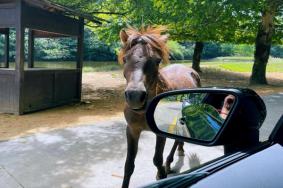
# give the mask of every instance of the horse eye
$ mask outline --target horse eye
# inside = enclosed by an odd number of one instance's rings
[[[134,39],[131,44],[132,48],[134,46],[138,43],[138,39]]]
[[[123,57],[123,62],[125,65],[126,61],[126,57]]]
[[[156,59],[156,63],[158,66],[161,62],[161,59],[157,58],[159,59]]]

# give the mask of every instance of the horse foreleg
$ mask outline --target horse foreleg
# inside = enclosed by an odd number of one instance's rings
[[[133,173],[135,166],[135,160],[138,148],[138,142],[140,134],[140,132],[134,132],[130,130],[129,126],[127,126],[126,134],[127,136],[127,155],[124,170],[124,177],[123,181],[122,188],[128,188],[131,176]]]
[[[158,171],[157,174],[156,179],[162,179],[167,177],[166,170],[165,172],[165,167],[163,165],[163,153],[166,140],[167,139],[159,136],[157,136],[156,139],[156,143],[155,152],[153,160],[154,165],[156,166]]]
[[[179,142],[178,149],[178,156],[185,156],[185,153],[183,148],[184,144],[184,142]]]

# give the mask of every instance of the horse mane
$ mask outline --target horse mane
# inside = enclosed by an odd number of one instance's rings
[[[144,42],[145,41],[147,49],[153,48],[154,49],[158,52],[162,60],[165,64],[169,63],[169,50],[166,44],[166,42],[168,35],[164,35],[163,33],[167,31],[166,27],[162,26],[157,26],[155,27],[149,26],[145,27],[141,27],[138,31],[138,29],[132,27],[128,27],[128,28],[124,30],[127,34],[129,36],[127,40],[120,49],[118,56],[118,62],[123,65],[123,58],[127,52],[127,51],[131,49],[133,45],[138,38],[142,38]]]

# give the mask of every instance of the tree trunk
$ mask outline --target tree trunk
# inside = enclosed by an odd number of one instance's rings
[[[265,10],[262,14],[262,18],[258,31],[256,38],[255,44],[254,63],[251,76],[250,79],[250,84],[267,84],[266,75],[266,68],[268,61],[270,53],[272,38],[272,37],[274,30],[273,20],[274,16],[274,8],[273,10],[272,7],[269,10]]]
[[[201,72],[200,65],[201,56],[203,49],[204,45],[203,42],[196,42],[195,45],[193,57],[192,67],[195,71],[200,72]]]

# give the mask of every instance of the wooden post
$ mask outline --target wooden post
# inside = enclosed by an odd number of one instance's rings
[[[22,19],[22,4],[23,4],[22,0],[18,0],[17,3],[17,8],[16,15],[17,19],[16,24],[16,54],[15,71],[16,73],[15,78],[16,94],[15,92],[16,101],[15,99],[16,107],[16,114],[20,115],[24,113],[23,112],[24,103],[22,95],[23,95],[24,77],[24,29]]]
[[[5,51],[4,64],[4,68],[9,68],[9,29],[7,29],[5,36]]]
[[[34,31],[31,29],[29,29],[28,38],[28,68],[34,68]]]
[[[77,94],[78,99],[81,100],[82,81],[82,77],[83,59],[83,49],[84,31],[84,20],[85,19],[81,18],[79,20],[79,34],[77,38],[77,62],[76,67],[78,71]]]

